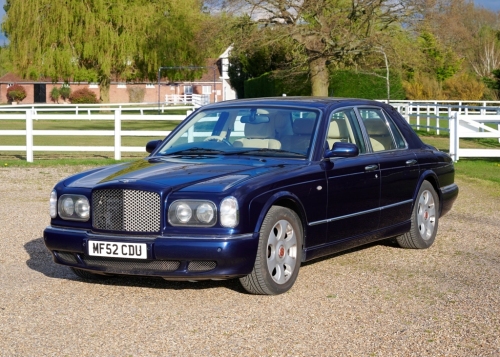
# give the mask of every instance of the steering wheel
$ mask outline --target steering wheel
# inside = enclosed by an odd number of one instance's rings
[[[205,137],[204,141],[208,141],[221,142],[227,144],[228,146],[232,146],[232,145],[229,140],[226,139],[219,136],[210,136],[206,138]]]

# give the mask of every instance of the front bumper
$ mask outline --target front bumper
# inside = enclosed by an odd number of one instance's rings
[[[156,276],[171,280],[188,280],[225,279],[246,276],[252,271],[255,261],[258,243],[258,233],[253,233],[238,235],[200,237],[178,236],[138,237],[131,236],[95,234],[86,230],[72,229],[49,226],[44,231],[44,243],[51,252],[56,263],[102,274],[116,274],[150,276]],[[89,240],[128,243],[146,243],[147,249],[147,259],[112,258],[91,256],[88,254]]]

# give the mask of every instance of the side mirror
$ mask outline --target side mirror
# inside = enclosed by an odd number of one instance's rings
[[[154,141],[149,141],[146,145],[146,150],[148,153],[152,153],[162,141],[163,140],[152,140]]]
[[[333,146],[332,150],[327,150],[324,157],[327,159],[329,158],[342,157],[346,158],[347,157],[354,157],[359,155],[359,150],[357,146],[357,145],[351,143],[337,142],[333,144]]]

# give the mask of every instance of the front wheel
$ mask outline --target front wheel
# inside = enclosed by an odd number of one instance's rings
[[[439,198],[433,186],[428,181],[424,181],[421,186],[412,212],[411,221],[411,227],[410,231],[396,238],[399,245],[403,248],[424,249],[430,247],[433,243],[437,234],[439,215]]]
[[[274,295],[280,294],[289,290],[293,285],[297,278],[301,262],[302,254],[303,231],[300,219],[295,212],[287,208],[279,206],[272,206],[265,218],[260,230],[259,245],[253,271],[248,275],[240,279],[241,284],[248,292],[253,294]]]

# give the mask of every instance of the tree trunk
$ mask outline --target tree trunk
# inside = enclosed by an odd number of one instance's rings
[[[312,96],[328,96],[329,82],[329,74],[328,69],[326,63],[328,58],[322,57],[311,60],[309,63],[309,69],[311,81]]]
[[[109,97],[110,89],[110,79],[108,78],[102,78],[100,82],[100,99],[102,103],[109,103],[110,101],[110,95]]]

